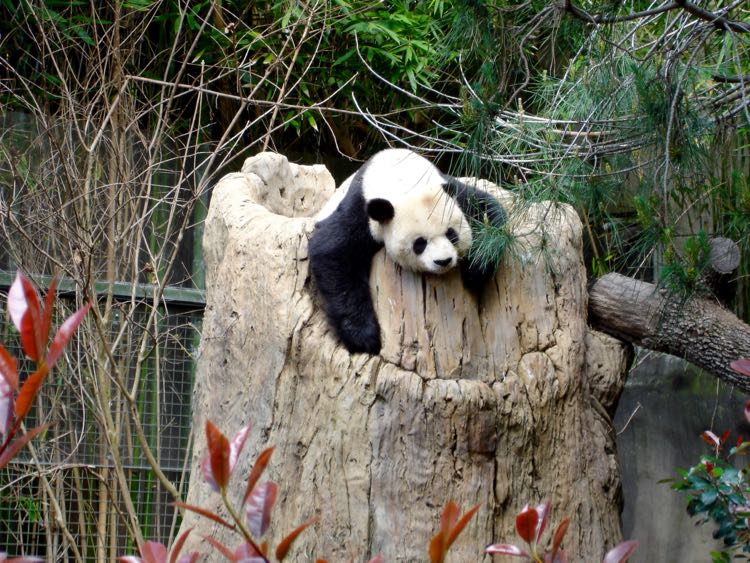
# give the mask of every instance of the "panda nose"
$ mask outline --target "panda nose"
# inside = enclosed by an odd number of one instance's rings
[[[438,259],[434,260],[434,263],[439,266],[442,267],[448,266],[452,261],[452,258],[448,258],[442,259]]]

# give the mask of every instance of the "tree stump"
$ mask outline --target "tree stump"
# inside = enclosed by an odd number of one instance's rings
[[[218,496],[204,483],[198,466],[205,453],[204,425],[209,418],[230,438],[242,425],[252,424],[250,437],[236,469],[230,497],[240,499],[252,460],[265,446],[276,446],[268,475],[281,486],[268,539],[272,546],[296,525],[317,514],[320,523],[297,538],[292,559],[363,560],[379,552],[389,561],[425,561],[430,537],[436,532],[442,507],[452,498],[465,510],[478,503],[479,511],[451,550],[451,561],[478,561],[490,542],[516,542],[514,516],[526,503],[553,502],[551,527],[568,515],[572,520],[564,545],[574,560],[595,561],[620,539],[620,481],[610,415],[623,386],[628,349],[613,338],[588,330],[586,278],[581,255],[581,225],[571,208],[535,204],[512,225],[520,240],[516,251],[507,257],[480,303],[463,289],[458,271],[438,278],[401,271],[381,252],[374,259],[370,285],[384,340],[380,356],[351,355],[337,343],[320,308],[308,271],[307,240],[315,224],[311,218],[335,189],[326,168],[297,166],[278,155],[264,153],[246,160],[241,173],[226,175],[215,188],[205,228],[204,247],[207,277],[207,304],[194,394],[194,454],[187,502],[222,512]],[[232,547],[241,539],[210,521],[187,513],[182,528],[193,527],[191,548],[213,553],[200,535],[213,537]],[[509,195],[497,192],[510,205]]]

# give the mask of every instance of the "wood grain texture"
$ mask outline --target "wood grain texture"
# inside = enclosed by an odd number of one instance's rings
[[[619,518],[620,484],[609,412],[624,383],[627,349],[615,339],[589,331],[586,323],[587,297],[579,221],[570,208],[535,205],[513,220],[519,243],[479,302],[463,289],[458,272],[441,277],[417,275],[401,271],[381,253],[375,256],[370,283],[384,341],[381,356],[349,355],[331,334],[308,275],[307,238],[313,227],[312,216],[334,189],[326,169],[291,166],[279,155],[264,154],[247,161],[241,174],[228,175],[216,186],[206,224],[204,243],[207,277],[207,304],[194,398],[195,447],[188,502],[218,509],[219,501],[203,482],[197,466],[205,453],[204,424],[208,417],[229,435],[248,422],[254,425],[236,471],[232,496],[240,497],[252,460],[266,445],[276,445],[269,475],[281,485],[269,540],[273,546],[285,532],[315,514],[321,522],[297,540],[292,560],[362,560],[379,552],[389,561],[424,561],[444,503],[453,498],[464,510],[479,502],[480,510],[451,550],[450,561],[480,561],[485,544],[515,540],[514,515],[527,503],[553,501],[553,523],[568,515],[573,519],[565,544],[574,560],[595,561],[620,538]],[[240,539],[190,514],[182,527],[197,527],[191,536],[192,547],[211,551],[199,537],[208,534],[232,546]]]

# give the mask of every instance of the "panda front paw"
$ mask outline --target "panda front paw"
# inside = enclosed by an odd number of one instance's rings
[[[338,332],[341,340],[350,353],[364,353],[375,355],[379,353],[381,349],[380,327],[374,318],[359,318],[355,319],[346,319],[340,324]]]

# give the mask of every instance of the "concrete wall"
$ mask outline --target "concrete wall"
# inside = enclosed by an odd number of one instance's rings
[[[743,416],[745,396],[718,382],[714,377],[703,373],[674,357],[641,351],[630,374],[616,413],[615,426],[618,433],[617,443],[622,472],[624,493],[623,534],[626,539],[638,539],[641,543],[633,562],[679,562],[684,563],[710,561],[710,551],[722,546],[712,538],[713,523],[697,526],[686,512],[687,496],[658,481],[675,476],[678,468],[684,469],[696,463],[700,455],[710,451],[699,435],[708,428],[719,434],[728,429],[732,431],[732,441],[740,434],[750,440],[750,428]]]

